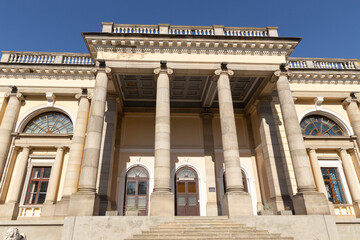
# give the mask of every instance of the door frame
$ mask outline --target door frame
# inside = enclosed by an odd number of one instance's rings
[[[198,172],[192,166],[185,164],[186,165],[179,166],[176,170],[174,174],[174,194],[175,202],[174,200],[175,210],[175,216],[177,216],[177,173],[184,169],[189,169],[193,172],[195,173],[195,177],[194,182],[195,180],[196,185],[197,209],[197,215],[194,216],[201,216],[201,212],[200,189],[200,180]]]

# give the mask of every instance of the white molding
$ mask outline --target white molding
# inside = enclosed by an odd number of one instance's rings
[[[149,185],[148,204],[148,216],[150,216],[150,197],[154,187],[154,173],[152,170],[146,163],[136,161],[138,162],[131,162],[126,165],[126,168],[124,168],[120,175],[117,179],[119,192],[118,190],[118,209],[117,209],[120,215],[123,215],[124,205],[125,192],[126,186],[125,187],[126,181],[126,175],[128,171],[132,168],[137,166],[142,167],[148,172],[149,176]]]
[[[316,108],[309,109],[300,114],[298,119],[300,124],[302,120],[306,116],[315,114],[318,115],[322,115],[329,118],[338,124],[345,131],[348,136],[350,136],[354,135],[354,132],[349,122],[345,120],[345,119],[335,112],[328,109],[325,109],[323,106],[322,108],[317,110]]]
[[[352,204],[352,200],[348,185],[346,179],[340,159],[330,160],[320,160],[320,159],[318,160],[320,168],[323,167],[330,167],[337,168],[340,176],[342,187],[343,185],[344,194],[348,203],[348,204]]]
[[[180,168],[185,167],[189,167],[193,169],[197,174],[198,178],[199,190],[199,202],[200,212],[200,216],[206,216],[206,206],[207,200],[206,183],[206,179],[203,175],[199,169],[195,164],[189,162],[185,162],[183,163],[177,163],[175,167],[171,172],[170,178],[172,179],[171,184],[171,189],[174,194],[174,198],[175,196],[176,198],[174,182],[175,184],[175,174]]]
[[[74,115],[65,107],[55,104],[52,106],[44,105],[40,105],[29,110],[22,115],[18,120],[16,124],[15,131],[16,132],[21,132],[25,126],[31,119],[37,115],[41,114],[48,111],[57,111],[65,113],[70,119],[73,123],[73,127],[75,127],[76,123],[76,119]]]

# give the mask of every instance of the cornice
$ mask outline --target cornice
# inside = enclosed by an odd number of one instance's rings
[[[285,41],[279,42],[279,40],[253,39],[195,39],[189,38],[185,39],[161,38],[162,39],[157,38],[131,37],[132,36],[114,38],[104,37],[89,37],[86,40],[90,50],[93,51],[115,52],[126,53],[149,53],[172,54],[203,54],[226,55],[253,55],[276,56],[288,56],[296,46],[298,42],[290,41]]]
[[[292,71],[292,75],[288,78],[290,83],[313,84],[334,84],[359,85],[360,83],[360,72],[333,72],[335,71],[329,72],[317,72],[319,71],[311,72],[296,72]]]
[[[0,65],[0,78],[21,78],[28,79],[32,78],[49,79],[86,79],[90,80],[95,79],[94,73],[92,71],[92,67],[80,67],[76,68],[70,67],[40,66],[36,66],[14,65]]]

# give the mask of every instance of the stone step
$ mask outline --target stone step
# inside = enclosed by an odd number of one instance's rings
[[[221,231],[219,231],[219,229],[177,229],[158,229],[154,228],[156,229],[151,229],[148,231],[143,231],[143,233],[160,233],[164,234],[169,233],[179,233],[198,232],[208,232],[212,234],[220,232],[225,233],[238,233],[238,232],[242,233],[249,232],[254,233],[252,232],[261,233],[268,233],[268,231],[264,230],[248,229],[241,229],[236,228],[232,229],[221,229]]]
[[[216,223],[212,224],[208,223],[190,223],[186,224],[180,223],[168,223],[164,224],[160,224],[159,227],[189,227],[187,226],[196,227],[246,227],[246,225],[245,224],[227,223]]]
[[[134,235],[135,239],[137,237],[156,237],[160,239],[163,239],[169,237],[180,237],[178,236],[189,238],[208,238],[229,237],[242,237],[244,236],[249,237],[253,236],[262,237],[265,239],[271,237],[280,237],[280,235],[279,234],[259,233],[255,232],[251,233],[219,233],[215,234],[213,233],[197,232],[193,232],[191,233],[187,233],[177,234],[171,233],[173,234],[166,234],[148,233],[144,233],[140,235]]]
[[[216,239],[227,240],[242,239],[261,240],[265,240],[263,239],[270,240],[293,240],[293,238],[289,238],[276,236],[266,236],[268,237],[260,236],[253,235],[251,236],[240,236],[228,237],[222,236],[206,237],[191,237],[185,236],[187,237],[181,236],[174,236],[176,237],[170,236],[166,236],[162,238],[154,237],[136,237],[129,239],[124,239],[127,240],[159,240],[163,239],[170,240],[212,240]]]

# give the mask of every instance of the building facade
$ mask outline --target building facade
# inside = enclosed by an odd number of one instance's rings
[[[360,63],[355,59],[289,58],[301,38],[279,37],[276,27],[252,28],[213,26],[130,25],[103,23],[102,32],[82,33],[89,50],[88,54],[3,51],[0,63],[0,176],[0,224],[3,229],[15,226],[31,235],[35,229],[49,229],[54,239],[66,238],[65,222],[73,216],[110,216],[127,221],[131,219],[168,219],[175,216],[228,216],[235,219],[258,216],[250,219],[264,219],[268,216],[269,222],[294,221],[301,216],[304,221],[315,221],[312,216],[325,216],[335,227],[334,237],[328,239],[359,234],[360,200],[360,120],[359,103]],[[28,220],[38,221],[38,228],[26,225]],[[298,239],[298,234],[289,235]],[[77,225],[67,222],[68,226]],[[18,220],[9,224],[9,220]]]

